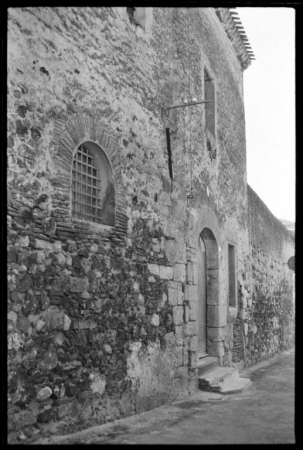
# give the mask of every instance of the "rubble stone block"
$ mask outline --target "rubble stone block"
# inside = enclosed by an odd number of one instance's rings
[[[163,291],[161,302],[160,301],[159,305],[162,309],[165,305],[165,302],[166,304],[168,298],[166,293],[164,292]]]
[[[82,278],[70,277],[70,291],[73,292],[77,293],[81,293],[87,290],[89,283],[87,278]]]
[[[186,268],[185,264],[176,263],[174,266],[174,280],[183,283],[181,282],[185,282],[186,277],[186,273],[185,268]]]
[[[182,306],[177,306],[173,307],[173,324],[175,325],[179,325],[183,323],[184,310]]]
[[[53,409],[50,407],[48,408],[47,408],[38,414],[37,419],[38,422],[43,423],[50,421],[52,418],[53,413]]]
[[[91,269],[92,262],[88,259],[86,258],[82,258],[81,261],[81,265],[83,268],[85,273],[88,273]]]
[[[37,393],[36,400],[40,402],[41,402],[47,399],[51,396],[53,392],[52,389],[47,386],[39,390],[38,395]]]
[[[158,276],[159,276],[160,268],[159,270],[159,265],[153,264],[147,264],[147,267],[151,274]]]
[[[15,325],[17,321],[17,317],[18,317],[16,313],[14,311],[10,311],[7,315],[8,320],[11,320]]]
[[[71,323],[71,319],[65,314],[63,316],[63,329],[64,331],[68,331],[70,327]]]
[[[21,292],[28,292],[32,285],[32,280],[31,276],[26,273],[22,273],[24,274],[19,278],[17,285],[17,290]]]
[[[75,401],[72,401],[68,403],[64,403],[60,405],[58,405],[57,410],[57,419],[61,419],[67,415],[71,413],[72,409],[74,408],[76,403]]]
[[[16,247],[12,247],[8,249],[7,256],[7,262],[17,262],[18,253],[18,249]]]
[[[95,243],[91,245],[90,250],[91,253],[96,253],[98,250],[98,244]]]
[[[110,345],[109,344],[105,344],[103,347],[104,351],[108,354],[112,354],[112,349]]]
[[[182,325],[176,326],[175,327],[175,335],[174,333],[175,338],[175,342],[177,346],[183,345],[184,341],[184,334],[183,323]]]
[[[23,333],[25,333],[29,328],[31,324],[30,320],[27,317],[23,316],[19,316],[17,320],[17,328]]]
[[[49,250],[55,253],[61,251],[61,243],[60,241],[56,241],[53,243],[51,243],[51,242],[38,239],[36,239],[35,242],[35,248],[40,249]]]
[[[167,266],[161,266],[163,265],[159,266],[160,270],[160,274],[159,274],[161,279],[165,279],[170,280],[173,278],[174,270],[173,272],[173,267]]]
[[[62,245],[60,241],[54,241],[56,242],[52,243],[52,251],[55,253],[57,253],[61,251],[61,245]]]
[[[20,247],[28,247],[29,245],[29,237],[27,236],[19,236],[18,241],[17,239],[16,245]]]
[[[175,334],[172,332],[168,333],[164,336],[164,338],[165,342],[167,346],[167,347],[171,347],[175,346]]]
[[[38,365],[39,368],[44,372],[48,372],[55,368],[58,364],[58,359],[57,355],[55,351],[49,350],[42,360]]]
[[[86,258],[90,257],[89,256],[89,253],[87,248],[83,246],[83,247],[80,248],[77,253],[79,257],[80,256]]]
[[[37,422],[37,411],[28,410],[24,410],[14,414],[11,416],[11,420],[13,429],[18,430],[23,427],[27,425],[31,425]]]
[[[54,341],[55,345],[60,346],[62,346],[64,341],[64,334],[62,332],[58,332],[54,338]]]
[[[176,289],[168,288],[168,302],[170,305],[174,305],[174,306],[178,304],[178,291]]]
[[[104,391],[105,390],[106,382],[105,377],[102,375],[97,374],[94,378],[94,380],[91,384],[90,387],[93,392],[101,395]]]
[[[61,276],[57,278],[54,278],[53,285],[53,287],[52,285],[54,291],[64,292],[68,292],[69,288],[69,285],[70,281],[69,277],[63,276],[61,278]]]
[[[64,255],[60,252],[56,255],[57,260],[59,265],[63,267],[65,265],[66,261],[66,259]]]
[[[71,383],[67,383],[65,386],[65,393],[67,397],[72,397],[76,394],[77,390],[77,389],[76,385]]]
[[[55,234],[57,225],[55,221],[52,217],[47,217],[44,219],[43,226],[43,233],[50,236]]]
[[[157,327],[159,326],[160,322],[160,320],[159,315],[155,314],[153,314],[151,318],[151,321],[150,322],[152,326]]]
[[[47,316],[48,318],[48,327],[50,331],[59,330],[63,330],[64,328],[64,324],[68,325],[68,322],[66,322],[66,317],[69,321],[69,325],[70,323],[70,319],[62,312],[64,311],[54,311]]]
[[[38,273],[34,275],[32,279],[33,281],[33,285],[34,289],[39,290],[43,290],[45,287],[45,281],[44,277],[42,273]]]
[[[13,350],[18,351],[20,347],[22,347],[24,344],[24,340],[20,335],[19,333],[11,333],[8,335],[7,342],[7,346],[8,350]]]

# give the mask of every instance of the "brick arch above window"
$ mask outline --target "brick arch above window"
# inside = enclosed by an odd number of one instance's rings
[[[72,229],[78,226],[82,226],[93,234],[95,233],[99,236],[103,235],[103,240],[112,240],[117,244],[122,241],[127,232],[127,226],[126,201],[125,192],[122,181],[122,176],[119,149],[116,139],[110,133],[101,122],[90,116],[83,114],[75,114],[66,121],[54,120],[54,132],[55,156],[54,160],[58,175],[58,182],[54,184],[55,191],[53,195],[53,210],[52,214],[55,220],[62,221],[62,228]],[[115,188],[115,226],[105,226],[100,224],[85,222],[72,217],[71,196],[71,182],[73,157],[79,146],[85,142],[90,142],[98,146],[105,155],[111,167]],[[62,208],[63,203],[66,207]],[[60,230],[60,226],[56,228]]]

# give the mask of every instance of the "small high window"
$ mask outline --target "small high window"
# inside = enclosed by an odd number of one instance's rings
[[[115,226],[115,193],[114,182],[110,165],[106,155],[99,146],[92,142],[85,142],[79,146],[74,155],[72,169],[72,216],[78,219],[101,224]]]
[[[216,133],[215,100],[215,88],[213,80],[206,69],[204,69],[204,93],[205,101],[208,101],[208,103],[205,103],[205,129],[207,141],[207,148],[210,153],[211,159],[216,159]]]
[[[229,283],[229,306],[234,307],[236,307],[236,281],[235,260],[235,246],[228,244],[228,261]]]
[[[208,130],[215,136],[215,98],[214,83],[206,69],[204,71],[204,88],[205,100],[210,102],[205,104],[205,125]]]

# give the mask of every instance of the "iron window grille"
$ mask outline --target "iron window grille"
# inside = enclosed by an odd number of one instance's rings
[[[88,148],[81,144],[77,150],[73,159],[72,180],[72,213],[75,218],[92,222],[102,223],[101,202],[101,182],[100,173],[95,163],[93,155]]]

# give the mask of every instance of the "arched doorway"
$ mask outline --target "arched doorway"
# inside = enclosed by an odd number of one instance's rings
[[[209,228],[204,228],[200,234],[198,240],[199,238],[197,253],[198,287],[198,359],[212,353],[207,344],[208,329],[211,325],[207,319],[209,315],[208,312],[208,306],[214,305],[218,305],[219,301],[219,268],[218,247],[217,242],[213,233]]]
[[[199,239],[197,256],[198,264],[198,358],[202,357],[206,354],[207,332],[206,326],[207,322],[206,318],[207,316],[207,288],[206,259],[206,250],[204,242],[200,234]]]

